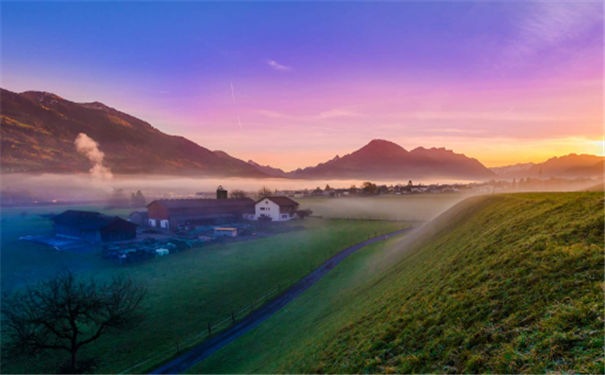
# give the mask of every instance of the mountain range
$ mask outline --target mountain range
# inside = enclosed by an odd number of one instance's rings
[[[296,170],[288,173],[268,166],[262,166],[250,161],[248,163],[258,168],[259,171],[276,176],[300,179],[383,179],[387,180],[398,179],[412,179],[436,177],[472,180],[481,180],[495,177],[495,173],[491,171],[483,165],[479,161],[443,148],[434,148],[428,149],[421,147],[408,151],[402,147],[390,141],[376,139],[356,151],[341,157],[337,155],[333,159],[315,166]]]
[[[604,176],[605,166],[604,158],[599,156],[583,154],[579,155],[575,154],[570,154],[565,156],[551,158],[542,163],[528,163],[492,168],[490,169],[500,178],[525,178],[529,177],[544,178],[556,177],[561,178],[596,177],[600,177]]]
[[[540,164],[528,164],[488,169],[477,160],[444,148],[417,148],[410,151],[388,140],[374,140],[356,151],[341,157],[337,156],[332,159],[314,166],[289,172],[276,168],[261,165],[251,160],[247,162],[231,156],[223,151],[211,151],[183,137],[166,134],[144,121],[98,102],[76,103],[47,92],[31,91],[16,93],[0,88],[1,111],[1,172],[6,173],[24,172],[37,173],[87,173],[92,166],[90,159],[75,148],[74,141],[81,132],[98,143],[103,154],[103,164],[115,174],[185,175],[195,177],[221,177],[319,179],[324,180],[355,179],[402,180],[434,177],[464,180],[486,180],[498,177],[509,178],[528,176],[553,175],[575,177],[602,174],[603,158],[589,155],[571,155],[552,159]]]

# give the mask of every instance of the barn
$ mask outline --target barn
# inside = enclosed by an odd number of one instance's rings
[[[272,221],[288,221],[294,218],[299,205],[297,202],[286,196],[268,196],[261,199],[255,203],[255,215],[256,219],[268,218]]]
[[[248,220],[254,219],[254,200],[247,198],[243,199],[174,199],[156,200],[147,205],[149,226],[166,229],[179,230],[201,225],[213,225],[229,223],[239,221],[243,219]]]
[[[146,227],[148,224],[148,212],[146,211],[133,211],[128,218],[128,221],[133,223],[141,227]]]
[[[57,236],[81,239],[87,241],[95,243],[118,241],[131,240],[136,238],[136,225],[116,216],[110,216],[104,215],[98,212],[73,210],[69,210],[51,218],[54,224],[55,232]]]

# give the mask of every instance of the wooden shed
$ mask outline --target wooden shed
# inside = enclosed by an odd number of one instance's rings
[[[136,229],[137,225],[116,216],[110,216],[104,215],[98,212],[73,210],[69,210],[50,218],[53,222],[56,235],[59,236],[80,239],[95,243],[118,241],[131,240],[136,238]]]

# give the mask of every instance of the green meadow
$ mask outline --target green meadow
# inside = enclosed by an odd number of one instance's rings
[[[601,193],[534,193],[491,195],[470,198],[458,204],[426,226],[402,239],[392,239],[351,256],[299,298],[265,322],[191,369],[189,373],[582,373],[604,373],[604,328],[603,292],[605,288],[603,273],[604,255],[604,199]]]
[[[282,288],[297,280],[335,253],[370,236],[402,229],[409,224],[374,221],[370,222],[315,219],[290,222],[285,225],[303,226],[300,230],[242,242],[210,245],[139,263],[121,266],[101,258],[100,251],[83,254],[59,252],[45,246],[17,240],[21,236],[28,234],[49,234],[53,232],[49,220],[37,215],[51,212],[62,212],[58,207],[28,209],[26,217],[20,216],[24,209],[3,210],[2,237],[2,284],[4,293],[51,276],[64,267],[70,267],[83,276],[92,275],[100,279],[107,279],[118,273],[125,273],[147,283],[149,291],[143,307],[144,318],[134,329],[110,334],[83,348],[80,358],[93,358],[97,361],[96,373],[117,373],[148,359],[147,367],[139,367],[134,371],[142,371],[176,353],[177,347],[181,350],[199,340],[199,335],[205,333],[209,323],[215,324],[229,317],[232,311],[237,311],[247,306],[278,286]],[[2,358],[3,372],[18,373],[51,373],[67,360],[67,353],[45,352],[34,358]],[[128,210],[108,212],[124,215]],[[85,207],[91,210],[99,210],[99,207]]]
[[[424,221],[432,219],[469,195],[458,193],[445,193],[443,194],[418,194],[396,195],[383,195],[367,197],[340,197],[336,198],[322,197],[297,198],[302,207],[311,209],[314,215],[329,218],[349,219],[378,220]]]

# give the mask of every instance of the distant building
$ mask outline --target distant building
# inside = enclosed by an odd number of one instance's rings
[[[177,230],[195,226],[223,224],[242,220],[253,220],[255,211],[254,208],[254,200],[247,198],[243,199],[172,199],[156,200],[152,202],[147,206],[148,212],[148,222],[150,227]]]
[[[267,196],[256,202],[255,207],[255,215],[257,220],[261,218],[271,218],[272,221],[288,221],[294,218],[299,205],[297,202],[288,197],[282,196]]]
[[[131,240],[136,238],[136,224],[130,222],[115,216],[110,216],[104,215],[98,212],[86,211],[69,210],[50,218],[54,223],[54,228],[57,236],[80,239],[91,242],[96,243],[115,241]]]
[[[147,227],[148,225],[148,215],[147,211],[135,211],[130,214],[128,221],[142,227]]]
[[[228,197],[228,191],[226,190],[221,186],[220,185],[217,189],[217,199],[227,199]]]

